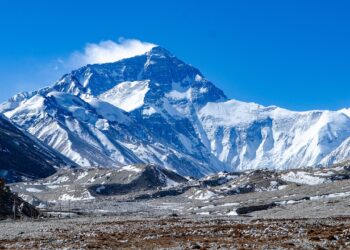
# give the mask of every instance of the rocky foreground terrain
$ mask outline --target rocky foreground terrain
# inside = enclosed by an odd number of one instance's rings
[[[14,222],[10,219],[0,221],[0,235],[0,249],[20,249],[55,248],[78,249],[100,248],[109,249],[121,248],[127,249],[132,248],[215,249],[219,248],[248,249],[346,249],[350,248],[350,169],[347,162],[329,168],[317,169],[303,169],[278,172],[263,170],[250,171],[241,173],[221,173],[198,180],[182,177],[171,171],[151,165],[130,165],[118,170],[98,169],[63,169],[48,178],[35,181],[10,184],[9,187],[24,199],[36,206],[41,212],[40,218],[26,218]]]
[[[168,249],[223,249],[349,249],[350,239],[350,222],[349,217],[336,217],[325,219],[308,219],[304,218],[294,219],[279,219],[233,218],[201,218],[197,217],[191,218],[178,218],[166,217],[156,218],[107,216],[109,217],[85,217],[70,219],[40,221],[12,222],[1,222],[1,227],[7,230],[0,230],[0,249],[7,249],[133,249],[157,249],[161,248]]]

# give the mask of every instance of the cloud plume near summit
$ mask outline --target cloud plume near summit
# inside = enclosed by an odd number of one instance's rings
[[[72,53],[69,59],[69,65],[73,68],[83,66],[89,64],[98,64],[114,62],[122,59],[131,57],[143,54],[151,49],[157,45],[151,43],[145,42],[135,39],[128,39],[120,38],[117,42],[110,40],[101,41],[98,43],[89,43],[84,47],[83,51],[77,51]]]

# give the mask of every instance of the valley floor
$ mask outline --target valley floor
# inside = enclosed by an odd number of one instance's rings
[[[232,218],[173,218],[169,217],[155,218],[125,217],[82,217],[69,219],[38,221],[18,221],[14,223],[10,221],[0,223],[0,249],[94,249],[98,248],[109,249],[157,249],[161,248],[180,249],[266,249],[348,249],[350,245],[350,217],[339,217],[324,219],[254,219],[246,217]]]
[[[336,166],[330,169],[314,170],[301,170],[279,173],[267,171],[254,171],[238,175],[223,173],[198,181],[190,181],[171,186],[161,187],[142,190],[132,189],[125,193],[113,195],[99,195],[100,190],[119,191],[122,186],[107,186],[105,176],[112,183],[120,183],[123,175],[139,180],[146,172],[134,170],[109,172],[99,170],[79,171],[72,174],[64,172],[41,181],[16,183],[10,187],[28,200],[36,202],[43,218],[36,220],[27,220],[13,222],[11,219],[0,221],[0,249],[219,249],[350,249],[350,168],[346,166]],[[94,180],[94,185],[83,179]],[[96,196],[90,195],[89,190]]]

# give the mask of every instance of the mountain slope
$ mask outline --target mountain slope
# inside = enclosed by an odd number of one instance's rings
[[[43,144],[31,136],[18,129],[5,118],[0,115],[0,177],[5,178],[7,182],[19,181],[25,178],[33,179],[46,177],[56,172],[54,166],[65,166],[70,165],[72,166],[76,165],[62,155]]]
[[[16,218],[20,218],[24,216],[36,218],[40,215],[37,209],[32,205],[28,203],[19,197],[15,194],[11,193],[6,187],[2,186],[2,183],[0,183],[0,220],[8,218],[12,218],[16,215]],[[14,204],[15,206],[15,210],[14,209]]]
[[[70,200],[75,201],[81,201],[92,200],[98,197],[118,195],[126,195],[132,197],[137,193],[151,190],[155,191],[159,189],[170,189],[179,187],[189,181],[171,170],[164,169],[158,166],[150,165],[128,165],[118,169],[96,168],[90,168],[60,169],[54,174],[46,178],[29,182],[14,183],[10,186],[11,190],[19,194],[24,199],[36,206],[46,206],[40,201],[49,201],[53,202]]]
[[[342,112],[332,111],[322,111],[294,112],[275,107],[265,107],[256,104],[239,102],[232,100],[223,103],[209,103],[199,111],[199,116],[208,134],[209,139],[212,143],[212,150],[218,159],[236,167],[240,170],[255,168],[264,168],[285,169],[296,168],[304,166],[314,166],[319,164],[328,165],[336,161],[332,156],[336,151],[340,150],[341,145],[347,142],[350,135],[350,118]],[[340,161],[349,157],[349,150],[345,150],[344,154],[337,160]]]
[[[246,103],[228,99],[222,91],[204,77],[199,70],[183,62],[162,47],[156,47],[143,55],[121,60],[114,63],[88,65],[65,75],[51,87],[28,93],[18,94],[0,106],[0,110],[15,123],[82,166],[118,167],[135,163],[152,163],[176,170],[180,174],[198,177],[211,173],[226,170],[242,170],[256,168],[282,169],[331,164],[349,157],[349,151],[347,146],[350,142],[350,119],[347,110],[295,112],[272,106],[266,107],[253,103]]]

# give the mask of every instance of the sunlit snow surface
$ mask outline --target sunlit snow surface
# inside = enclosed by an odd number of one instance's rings
[[[27,188],[26,190],[27,192],[31,192],[35,193],[42,192],[42,190],[37,188]]]
[[[211,149],[220,160],[231,164],[242,170],[252,168],[290,169],[305,166],[313,166],[319,164],[328,164],[334,161],[341,154],[340,160],[347,157],[342,145],[348,145],[350,133],[350,118],[342,112],[334,111],[322,111],[294,112],[276,107],[266,107],[253,103],[247,103],[231,100],[223,103],[209,103],[199,111],[199,116],[211,144]]]
[[[290,172],[286,174],[282,174],[281,177],[284,181],[293,182],[293,183],[311,185],[316,185],[321,184],[327,182],[327,179],[315,176],[313,176],[309,173],[301,171],[296,171],[298,172]]]
[[[85,191],[81,196],[76,196],[68,194],[64,194],[58,198],[58,200],[65,201],[71,200],[72,201],[87,200],[91,200],[96,198],[90,195],[89,191]]]
[[[212,198],[217,196],[216,194],[211,191],[207,190],[199,190],[197,191],[196,191],[194,195],[190,196],[189,195],[189,199],[204,200],[208,200]]]
[[[65,75],[51,87],[28,93],[21,93],[0,105],[0,110],[15,123],[33,135],[54,148],[81,166],[118,167],[141,163],[154,163],[175,170],[182,175],[200,177],[214,172],[265,168],[282,170],[330,164],[350,158],[350,110],[328,111],[317,110],[301,112],[291,111],[274,106],[265,107],[259,104],[228,100],[224,93],[202,75],[199,70],[183,62],[162,47],[156,47],[145,54],[113,63],[93,65],[88,65]],[[317,182],[314,176],[312,180]]]
[[[136,109],[140,107],[144,104],[144,100],[145,96],[149,89],[149,81],[142,81],[124,82],[119,84],[115,87],[99,96],[100,99],[110,103],[115,106],[128,112]]]
[[[126,171],[139,173],[143,170],[142,169],[136,166],[130,165],[125,166],[121,167],[118,171]]]

